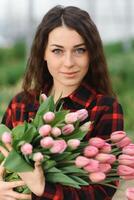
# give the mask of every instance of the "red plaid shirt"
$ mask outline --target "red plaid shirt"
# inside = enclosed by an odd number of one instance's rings
[[[87,108],[89,115],[89,119],[94,122],[91,131],[87,134],[85,138],[86,140],[92,137],[97,136],[101,137],[106,138],[114,131],[119,130],[123,130],[123,116],[122,109],[120,105],[117,100],[106,95],[98,94],[84,82],[83,82],[77,90],[67,97],[60,100],[64,102],[64,109],[68,109],[74,111],[83,108]],[[38,197],[33,194],[33,200],[108,200],[112,199],[113,194],[116,190],[109,187],[97,185],[92,185],[84,187],[80,189],[75,189],[71,187],[63,186],[59,184],[54,184],[46,183],[45,191],[42,197]],[[9,105],[3,118],[2,123],[4,123],[10,128],[12,128],[19,124],[24,122],[24,120],[29,121],[30,118],[35,116],[39,105],[38,98],[35,98],[35,94],[27,105],[23,100],[23,96],[24,96],[23,92],[13,98]],[[47,94],[48,92],[47,86],[43,93]]]

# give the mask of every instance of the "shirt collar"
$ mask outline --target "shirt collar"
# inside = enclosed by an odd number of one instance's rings
[[[83,107],[87,108],[92,100],[94,99],[97,94],[95,90],[89,85],[87,80],[85,79],[84,79],[77,89],[68,96],[64,98],[62,98],[63,100],[66,99],[70,100],[74,103],[78,104]],[[51,87],[50,85],[46,84],[46,85],[43,90],[43,91],[47,96]]]
[[[76,103],[81,105],[82,106],[86,108],[88,107],[93,98],[95,98],[96,94],[96,91],[90,86],[89,85],[85,79],[80,85],[73,93],[68,96],[72,101]]]

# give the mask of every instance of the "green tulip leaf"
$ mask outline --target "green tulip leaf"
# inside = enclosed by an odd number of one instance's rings
[[[12,172],[17,172],[15,173],[20,172],[25,172],[32,171],[33,169],[33,167],[28,164],[19,153],[18,153],[14,150],[12,150],[9,154],[4,163],[4,167],[8,170]]]

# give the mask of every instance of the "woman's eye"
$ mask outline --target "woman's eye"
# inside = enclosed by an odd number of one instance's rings
[[[54,53],[57,54],[62,54],[64,52],[60,49],[55,49],[51,51]]]
[[[87,50],[84,48],[77,48],[79,49],[75,49],[75,53],[78,54],[82,54]]]

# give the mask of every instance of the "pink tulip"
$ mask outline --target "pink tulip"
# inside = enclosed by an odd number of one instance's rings
[[[120,148],[125,148],[123,147],[127,146],[132,142],[130,138],[126,136],[127,137],[125,137],[120,141],[116,143],[116,146]]]
[[[95,158],[97,159],[95,160],[97,160],[101,163],[107,163],[111,164],[115,162],[116,158],[115,155],[111,154],[100,153],[98,154],[97,154]]]
[[[131,175],[119,176],[124,180],[134,180],[134,174],[132,174]]]
[[[40,140],[40,143],[41,147],[46,148],[51,148],[53,146],[54,142],[53,138],[49,136],[47,136],[43,138]]]
[[[55,137],[57,137],[61,135],[61,129],[57,127],[53,127],[51,130],[51,135]]]
[[[62,129],[63,136],[64,135],[70,135],[75,129],[73,124],[69,124],[65,125]]]
[[[115,143],[116,142],[118,142],[122,140],[126,135],[127,134],[123,131],[116,131],[112,133],[110,137],[111,141]]]
[[[87,164],[84,168],[84,170],[90,173],[94,172],[98,172],[99,170],[99,162],[98,161],[93,159],[89,159],[89,164]]]
[[[106,176],[105,173],[101,172],[94,172],[89,174],[89,179],[94,183],[98,183],[105,180]]]
[[[88,122],[87,122],[80,126],[80,130],[84,132],[86,132],[90,131],[91,126],[92,122],[90,121]]]
[[[38,153],[34,153],[33,158],[33,159],[35,162],[38,161],[39,161],[39,162],[43,160],[43,154],[40,152],[36,152]]]
[[[50,125],[46,124],[44,125],[42,125],[39,129],[39,133],[42,137],[47,136],[50,134],[51,130],[52,129]]]
[[[72,112],[67,114],[66,114],[65,118],[65,122],[68,124],[75,123],[78,119],[78,114],[76,112]]]
[[[112,154],[108,154],[110,155],[110,158],[108,162],[106,163],[113,164],[116,160],[116,156]]]
[[[111,153],[111,151],[112,149],[110,144],[105,142],[104,146],[100,149],[100,152],[103,153]]]
[[[129,145],[125,146],[122,150],[123,153],[126,154],[134,156],[134,144],[130,143]]]
[[[134,173],[134,169],[128,166],[123,165],[119,165],[117,169],[117,172],[119,176],[133,175]]]
[[[43,116],[44,121],[47,123],[48,123],[52,122],[55,118],[55,114],[54,113],[49,111],[50,112],[45,113]]]
[[[134,187],[130,187],[126,189],[126,193],[125,193],[128,200],[134,200]]]
[[[77,149],[77,148],[80,144],[80,140],[76,139],[70,139],[70,141],[69,139],[67,143],[69,147],[73,150]]]
[[[84,156],[89,157],[93,157],[97,155],[99,151],[97,147],[91,145],[84,148],[84,154],[83,152]]]
[[[44,102],[47,98],[47,97],[43,92],[41,95],[41,98]]]
[[[78,156],[75,161],[75,165],[80,168],[84,167],[89,163],[89,159],[83,156]]]
[[[106,173],[110,172],[111,170],[111,165],[107,163],[100,163],[99,166],[99,171]]]
[[[11,143],[12,142],[12,138],[11,133],[7,132],[4,132],[2,135],[2,139],[1,137],[2,142],[6,144],[7,143]]]
[[[67,146],[66,142],[62,139],[58,140],[55,140],[53,145],[50,149],[50,152],[53,153],[63,153],[64,151],[67,147]]]
[[[21,146],[21,151],[24,155],[28,155],[32,154],[33,147],[32,146],[30,143],[26,143]]]
[[[77,110],[76,113],[78,114],[78,118],[80,121],[84,121],[88,116],[88,111],[85,109],[79,109],[81,110]]]
[[[98,148],[102,148],[105,144],[105,140],[101,138],[97,137],[96,137],[89,139],[89,144],[94,146]]]
[[[127,154],[123,154],[118,157],[118,161],[120,165],[126,165],[132,167],[134,167],[134,156],[126,155]]]

